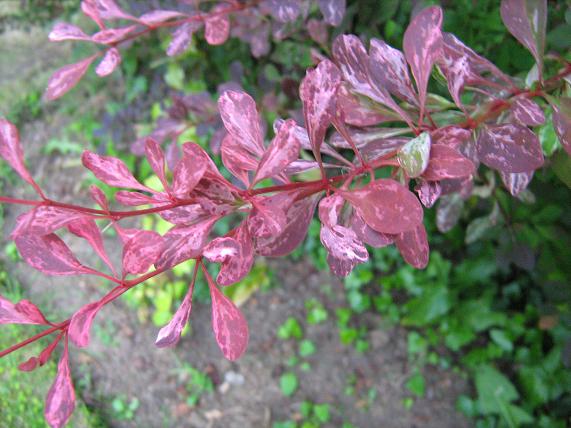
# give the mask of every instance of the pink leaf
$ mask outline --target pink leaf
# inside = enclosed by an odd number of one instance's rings
[[[254,260],[253,245],[251,236],[246,223],[237,228],[233,237],[216,238],[208,245],[203,249],[203,256],[210,261],[221,263],[220,271],[217,277],[217,283],[223,286],[234,284],[244,278],[250,271],[253,265]]]
[[[417,193],[421,202],[426,208],[430,208],[436,203],[442,192],[441,184],[437,181],[431,181],[421,180],[414,189]]]
[[[338,68],[329,60],[324,60],[316,68],[308,70],[300,86],[300,94],[302,101],[304,114],[309,136],[315,156],[319,161],[320,157],[320,149],[323,142],[327,129],[335,117],[336,107],[337,91],[341,83],[341,75]]]
[[[59,69],[53,73],[49,80],[47,88],[44,96],[47,101],[52,101],[62,96],[74,87],[81,79],[91,64],[95,59],[97,55],[93,55],[77,63],[67,65]]]
[[[172,228],[164,235],[165,249],[155,264],[157,269],[164,269],[172,267],[181,262],[196,257],[200,255],[205,244],[209,233],[214,224],[218,219],[218,217],[213,217],[189,226],[176,226]]]
[[[93,172],[93,173],[98,179],[111,186],[116,187],[132,188],[138,190],[149,191],[150,189],[138,182],[128,169],[124,162],[117,158],[109,156],[101,156],[95,153],[88,151],[83,151],[82,160],[84,166]]]
[[[512,195],[516,196],[520,193],[527,188],[533,177],[534,171],[529,172],[511,173],[506,173],[500,170],[500,175],[505,186]]]
[[[81,5],[81,9],[84,14],[90,18],[101,28],[105,28],[105,25],[99,13],[97,2],[97,0],[82,0]]]
[[[130,206],[151,205],[157,203],[157,200],[154,198],[138,192],[124,191],[118,191],[115,195],[116,201],[123,205]]]
[[[321,11],[324,17],[324,20],[329,24],[333,26],[339,26],[341,23],[345,14],[346,6],[346,0],[319,0],[318,3]]]
[[[482,130],[477,143],[477,147],[479,159],[486,165],[492,168],[508,173],[527,172],[540,168],[543,164],[543,155],[541,145],[537,136],[525,126],[516,124],[502,124],[500,125],[490,125]]]
[[[375,248],[381,248],[389,245],[394,242],[394,235],[390,235],[381,233],[376,231],[367,225],[360,215],[357,213],[355,211],[351,219],[351,228],[355,233],[358,239],[371,246]]]
[[[91,38],[87,35],[78,27],[72,24],[61,22],[55,24],[48,37],[50,41],[55,42],[71,40],[78,40],[89,41]]]
[[[205,219],[210,215],[202,207],[200,204],[193,204],[191,205],[185,205],[166,210],[160,212],[161,217],[165,220],[173,224],[178,225],[189,225]]]
[[[262,157],[259,164],[254,178],[254,182],[260,181],[266,178],[273,177],[280,174],[289,164],[298,158],[301,147],[299,141],[296,136],[295,129],[295,121],[290,119],[282,124],[276,136],[272,141],[270,145]]]
[[[543,56],[544,52],[547,14],[547,0],[502,0],[500,10],[501,16],[504,23],[513,36],[532,53],[538,65],[540,76],[543,64]]]
[[[393,48],[383,41],[376,39],[372,39],[370,43],[369,66],[370,74],[377,86],[383,87],[387,88],[390,93],[414,105],[418,103],[409,75],[407,64],[401,51]]]
[[[420,12],[412,21],[405,32],[403,42],[404,54],[410,66],[417,85],[421,115],[424,110],[424,106],[426,98],[428,81],[433,65],[442,56],[442,35],[441,31],[442,21],[442,10],[438,7],[428,7]]]
[[[97,7],[99,15],[102,18],[108,20],[124,19],[129,20],[137,20],[133,16],[126,13],[120,8],[114,0],[95,0]]]
[[[512,113],[515,119],[524,125],[529,126],[539,126],[545,122],[545,116],[541,107],[530,99],[523,97],[518,97],[511,107]]]
[[[339,216],[344,205],[345,201],[340,194],[336,194],[329,196],[322,199],[319,204],[318,215],[321,222],[328,227],[331,228],[338,224],[339,224]]]
[[[224,5],[218,5],[211,10],[211,14],[205,18],[205,40],[211,45],[221,45],[227,40],[230,34],[230,21],[227,14],[221,14],[220,12],[225,10]]]
[[[294,193],[280,192],[274,195],[252,198],[251,201],[253,208],[247,220],[250,233],[257,238],[267,238],[281,234],[286,226],[287,222],[286,212],[293,202],[295,198]]]
[[[82,348],[88,346],[90,339],[90,330],[94,319],[98,312],[103,306],[101,302],[98,301],[85,305],[76,312],[74,314],[71,319],[68,329],[69,338],[77,347]]]
[[[75,257],[71,251],[63,241],[56,234],[50,234],[45,236],[33,235],[25,235],[16,237],[15,242],[19,252],[26,263],[35,268],[48,275],[75,275],[91,273],[92,270],[82,265]]]
[[[18,131],[15,125],[5,119],[0,118],[0,156],[27,182],[36,188],[37,186],[24,164],[23,152],[19,137]]]
[[[169,188],[166,178],[165,173],[165,157],[163,152],[160,146],[156,141],[151,138],[147,138],[145,144],[145,152],[147,160],[149,164],[153,170],[160,180],[165,190]]]
[[[157,24],[171,20],[171,19],[184,17],[187,16],[180,12],[171,10],[153,10],[146,13],[139,17],[139,21],[148,26],[152,26]]]
[[[146,273],[159,257],[163,250],[164,246],[163,237],[156,232],[141,230],[126,242],[123,251],[122,265],[124,274],[141,274]]]
[[[89,192],[91,197],[103,210],[108,211],[109,211],[109,206],[108,201],[105,195],[102,190],[95,185],[91,185],[89,189]]]
[[[188,322],[191,311],[192,303],[192,297],[194,286],[194,277],[181,304],[168,324],[161,328],[156,338],[155,345],[160,348],[175,346],[178,342],[185,326]]]
[[[38,367],[44,365],[49,359],[63,336],[63,334],[59,334],[49,345],[44,348],[38,357],[31,357],[25,362],[19,365],[18,368],[19,370],[27,372],[32,371]]]
[[[22,300],[15,305],[0,295],[0,324],[33,324],[44,325],[49,323],[45,318],[40,310],[32,303],[27,300]]]
[[[105,77],[113,72],[121,62],[122,59],[118,49],[116,48],[110,48],[106,53],[102,60],[96,68],[96,74],[101,77]]]
[[[374,111],[363,102],[349,92],[346,85],[342,84],[339,88],[338,93],[337,106],[342,112],[346,123],[352,125],[361,127],[375,125],[381,122],[389,120],[390,118]]]
[[[182,53],[187,49],[191,42],[193,33],[199,29],[202,23],[196,22],[187,22],[179,27],[173,32],[171,41],[167,49],[167,56],[174,56],[178,55]]]
[[[270,11],[272,16],[278,21],[283,23],[288,22],[295,21],[299,15],[301,11],[300,4],[300,0],[265,0],[264,4]]]
[[[124,39],[138,27],[136,25],[132,25],[127,27],[107,29],[104,29],[94,34],[91,39],[97,43],[108,45],[116,44]]]
[[[18,217],[15,229],[10,236],[14,237],[31,234],[36,235],[46,235],[56,231],[74,221],[84,219],[85,215],[79,212],[57,207],[47,206],[39,206],[28,212]]]
[[[189,156],[185,154],[182,159],[177,164],[173,172],[172,192],[177,198],[184,199],[188,198],[190,193],[202,178],[204,175],[208,165],[201,158]]]
[[[242,146],[253,155],[258,156],[262,156],[265,150],[263,143],[263,135],[260,126],[260,118],[257,111],[255,101],[247,93],[228,90],[221,95],[218,101],[218,106],[222,120],[227,131],[237,143]]]
[[[429,248],[426,231],[424,225],[420,224],[414,229],[410,231],[404,232],[396,236],[395,243],[405,261],[412,266],[418,269],[423,269],[427,266],[429,258]]]
[[[66,340],[65,348],[59,363],[56,377],[47,394],[45,410],[45,418],[51,428],[62,428],[68,421],[75,408],[75,394],[70,374],[68,349]]]
[[[211,277],[207,275],[212,302],[212,326],[217,343],[223,354],[228,360],[233,361],[237,360],[246,350],[248,343],[249,335],[247,322],[242,314],[232,301],[222,294],[213,281]]]
[[[314,41],[322,45],[326,45],[328,42],[328,38],[329,36],[327,26],[325,22],[314,19],[310,19],[307,23],[307,29],[310,36]]]
[[[459,219],[463,209],[464,203],[460,196],[457,194],[452,194],[450,195],[446,195],[441,198],[437,210],[437,215],[436,222],[438,230],[443,233],[447,232],[455,226]]]
[[[279,235],[266,238],[258,238],[256,241],[256,249],[259,254],[266,256],[284,256],[292,252],[302,242],[305,237],[318,201],[317,196],[313,196],[304,198],[292,204],[286,212],[287,223]]]
[[[423,210],[417,198],[406,188],[394,180],[386,179],[379,179],[360,189],[351,191],[343,191],[342,196],[350,202],[368,225],[375,230],[382,233],[395,234],[411,230],[421,224],[423,219]]]
[[[553,106],[553,125],[560,142],[566,152],[571,156],[571,98],[561,97],[561,106]]]
[[[466,158],[457,150],[451,147],[441,144],[435,144],[431,146],[430,158],[428,166],[422,175],[422,178],[429,181],[436,181],[449,178],[458,178],[471,176],[475,171],[475,166],[470,160]]]
[[[433,144],[441,144],[457,149],[465,142],[470,138],[471,132],[465,129],[452,125],[439,128],[431,132],[431,137]]]
[[[91,219],[78,219],[68,224],[68,230],[72,233],[88,241],[91,246],[99,256],[111,270],[114,274],[116,272],[106,252],[103,241],[102,235],[95,221]]]
[[[346,227],[339,225],[331,227],[322,224],[320,236],[321,242],[328,251],[328,255],[327,259],[332,272],[338,276],[347,276],[357,264],[366,262],[368,259],[368,253],[364,245],[358,238],[354,231]]]

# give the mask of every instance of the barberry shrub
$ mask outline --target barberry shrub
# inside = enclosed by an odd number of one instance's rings
[[[506,191],[521,198],[536,170],[545,166],[544,151],[534,129],[545,123],[548,110],[563,150],[571,155],[571,100],[568,96],[571,63],[557,54],[544,52],[547,12],[547,1],[502,0],[501,16],[508,30],[532,55],[536,63],[524,81],[507,75],[454,36],[441,30],[443,13],[439,6],[418,10],[404,34],[402,53],[382,40],[371,39],[368,51],[359,36],[342,34],[333,41],[330,59],[314,50],[315,67],[308,70],[299,88],[304,120],[278,119],[273,123],[273,137],[268,144],[254,98],[236,87],[221,88],[217,106],[199,94],[175,99],[170,120],[136,145],[162,184],[162,191],[152,189],[139,182],[120,159],[85,151],[81,161],[101,182],[119,189],[112,204],[97,185],[88,190],[96,208],[57,202],[45,194],[26,167],[17,127],[0,118],[0,155],[37,194],[37,199],[23,200],[0,196],[0,203],[25,205],[31,208],[19,217],[11,236],[26,263],[47,275],[90,275],[106,281],[113,287],[103,298],[79,308],[69,320],[48,321],[37,306],[26,300],[14,303],[0,296],[0,324],[34,324],[46,327],[43,331],[1,352],[0,358],[44,337],[51,341],[39,355],[21,363],[21,371],[32,371],[45,364],[61,341],[63,348],[56,377],[47,395],[45,417],[51,427],[64,427],[75,407],[75,395],[69,369],[69,342],[78,348],[89,346],[91,325],[99,310],[132,288],[191,259],[195,266],[187,293],[171,321],[157,332],[156,347],[175,346],[190,316],[194,283],[200,273],[206,277],[212,300],[212,329],[224,357],[236,361],[247,349],[249,331],[242,313],[219,289],[238,282],[250,272],[256,255],[275,257],[288,255],[303,241],[316,208],[321,225],[320,237],[332,272],[343,277],[368,259],[367,245],[377,248],[395,244],[405,261],[419,270],[428,264],[429,246],[422,214],[438,202],[438,227],[445,232],[455,224],[462,201],[475,194],[473,186],[488,182],[497,172]],[[161,27],[173,29],[167,55],[183,53],[196,33],[203,29],[208,44],[223,44],[231,34],[249,44],[254,57],[268,53],[270,32],[278,41],[305,25],[312,38],[322,45],[327,42],[327,25],[338,25],[344,17],[344,0],[318,0],[324,20],[310,19],[311,1],[222,1],[204,10],[198,1],[181,2],[181,10],[152,10],[137,18],[122,9],[112,0],[83,0],[81,10],[100,27],[92,36],[72,24],[58,23],[50,34],[50,41],[78,40],[99,46],[97,53],[57,71],[50,79],[44,98],[57,99],[77,85],[92,63],[101,58],[95,73],[105,77],[121,64],[120,47]],[[204,148],[192,142],[162,148],[169,135],[175,135],[188,111],[197,119],[218,128],[213,148],[234,179],[226,180]],[[70,234],[84,239],[106,266],[103,272],[81,262],[64,241]],[[126,218],[157,215],[173,225],[165,234],[123,226]],[[110,225],[117,233],[117,245],[122,246],[121,266],[115,266],[103,246],[102,229]],[[242,219],[224,236],[212,236],[215,223],[228,215]],[[449,99],[427,91],[432,77],[448,86]],[[300,181],[300,173],[312,170],[320,171],[318,180]],[[205,267],[208,263],[220,264],[216,280]],[[130,208],[116,210],[115,203]]]

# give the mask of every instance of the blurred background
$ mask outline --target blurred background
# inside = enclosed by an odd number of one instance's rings
[[[371,260],[343,280],[330,276],[319,236],[319,224],[314,219],[304,244],[284,260],[258,259],[248,279],[225,290],[245,313],[252,339],[246,355],[234,364],[223,359],[211,334],[209,295],[205,283],[197,283],[190,326],[176,349],[158,350],[154,345],[157,330],[171,318],[184,294],[193,265],[185,265],[138,288],[101,312],[95,321],[91,346],[71,352],[73,376],[80,404],[70,427],[270,427],[274,428],[359,427],[521,427],[561,428],[571,425],[571,163],[556,154],[549,165],[537,173],[529,190],[518,200],[497,189],[479,189],[481,197],[468,199],[458,211],[458,224],[444,234],[437,230],[436,209],[427,210],[425,219],[432,251],[428,267],[420,272],[405,264],[395,248],[370,249]],[[41,100],[48,78],[55,69],[85,57],[93,47],[75,43],[50,43],[46,37],[55,22],[66,21],[94,31],[93,25],[81,14],[78,0],[0,0],[0,114],[18,125],[32,174],[53,199],[89,205],[86,189],[96,181],[79,163],[83,149],[119,156],[149,185],[154,185],[151,170],[140,156],[140,138],[175,121],[187,123],[183,130],[164,139],[198,142],[206,148],[220,124],[202,118],[208,113],[180,110],[179,96],[207,91],[214,102],[221,83],[240,85],[256,98],[268,123],[299,110],[298,87],[307,67],[311,66],[311,47],[327,55],[329,42],[320,45],[302,33],[277,44],[272,42],[269,54],[253,59],[248,46],[233,38],[220,47],[208,46],[199,35],[185,54],[170,59],[164,53],[170,36],[160,32],[125,49],[121,69],[102,80],[91,70],[73,91],[52,104]],[[444,27],[509,74],[524,78],[534,63],[530,54],[504,29],[496,0],[427,2],[404,0],[350,0],[342,26],[329,30],[329,41],[342,32],[382,38],[399,49],[413,8],[440,3],[445,11]],[[0,219],[4,237],[0,244],[0,294],[12,300],[29,297],[54,320],[69,318],[73,310],[103,294],[108,285],[92,279],[45,277],[22,263],[13,243],[7,239],[21,208],[0,205]],[[54,361],[30,374],[19,372],[15,366],[40,350],[39,344],[0,360],[0,425],[4,427],[44,427],[43,401],[56,370]],[[571,42],[571,12],[566,1],[549,1],[547,49],[568,55]],[[30,196],[4,162],[0,166],[0,194],[18,197]],[[33,334],[33,328],[2,326],[0,349]],[[538,131],[544,151],[548,156],[560,149],[550,120]],[[175,0],[119,1],[133,13],[176,4]],[[149,217],[144,226],[164,233],[169,224]],[[501,209],[505,222],[495,223],[489,214],[493,207]],[[445,87],[433,82],[432,92],[446,94]],[[217,230],[222,233],[229,226],[222,221]],[[118,258],[118,250],[108,246],[108,250]]]

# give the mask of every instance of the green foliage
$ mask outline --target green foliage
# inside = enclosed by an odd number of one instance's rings
[[[184,363],[181,368],[177,370],[182,378],[187,393],[187,397],[186,401],[189,406],[197,406],[199,403],[203,395],[213,393],[214,389],[214,385],[210,376],[206,373],[198,369],[187,363]]]
[[[279,381],[281,393],[286,396],[291,396],[295,393],[298,388],[299,384],[298,378],[295,373],[291,372],[287,372],[280,376],[280,381]]]
[[[293,317],[289,317],[279,328],[277,332],[278,337],[283,340],[295,339],[300,340],[303,336],[303,331],[301,326],[297,320]]]

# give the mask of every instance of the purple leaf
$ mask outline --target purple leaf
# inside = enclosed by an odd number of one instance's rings
[[[102,235],[95,221],[91,219],[84,218],[73,221],[67,225],[69,231],[74,234],[88,241],[91,246],[99,256],[111,270],[115,274],[115,270],[106,252],[103,241]]]
[[[192,40],[193,33],[199,29],[202,23],[194,22],[187,22],[179,27],[173,32],[171,41],[167,49],[167,56],[174,56],[182,54],[186,50],[190,44]]]
[[[220,217],[212,217],[189,226],[176,226],[170,229],[164,236],[165,249],[155,264],[157,269],[164,269],[172,267],[181,262],[199,256],[206,242],[208,235],[214,224]]]
[[[139,17],[139,21],[148,26],[152,26],[172,19],[184,17],[187,16],[180,12],[171,10],[153,10],[144,14]]]
[[[438,181],[442,179],[468,177],[472,175],[475,171],[475,166],[470,160],[466,158],[457,150],[451,147],[441,144],[434,144],[431,148],[430,160],[428,166],[422,175],[422,178],[429,181]]]
[[[250,271],[253,265],[254,260],[253,245],[251,236],[246,223],[242,223],[242,225],[237,228],[233,237],[227,237],[217,238],[204,248],[203,252],[203,256],[207,259],[214,262],[221,263],[220,271],[217,277],[217,283],[223,286],[231,285],[243,279]]]
[[[302,242],[306,235],[318,200],[318,196],[313,196],[304,198],[292,204],[286,212],[287,222],[283,230],[279,235],[262,239],[257,239],[256,244],[256,250],[260,255],[276,257],[279,256],[284,256],[292,252]]]
[[[337,90],[341,83],[341,75],[338,68],[329,60],[324,60],[316,68],[308,70],[300,86],[300,94],[302,101],[305,120],[313,150],[318,161],[321,159],[320,154],[320,149],[323,142],[327,129],[335,117],[336,107]]]
[[[337,107],[341,110],[344,117],[345,123],[356,126],[362,127],[374,125],[389,120],[390,118],[375,111],[368,107],[355,96],[349,92],[346,85],[342,84],[339,88],[338,92]]]
[[[360,189],[342,192],[343,197],[350,202],[367,224],[376,231],[389,234],[396,234],[412,230],[422,223],[423,217],[423,210],[417,198],[406,188],[394,180],[388,179],[379,179]]]
[[[345,201],[340,194],[335,194],[330,196],[329,196],[322,199],[319,204],[318,213],[319,218],[322,223],[329,228],[333,228],[334,226],[339,224],[339,216],[344,205]]]
[[[40,310],[34,304],[27,300],[22,300],[15,305],[0,295],[0,324],[31,324],[44,325],[49,324]]]
[[[230,21],[227,14],[221,14],[220,12],[225,10],[224,5],[218,5],[211,10],[211,14],[205,18],[205,40],[211,45],[221,45],[227,40],[230,34]]]
[[[346,6],[346,0],[319,0],[318,2],[320,10],[324,17],[325,22],[333,26],[339,26],[341,23],[345,14]]]
[[[244,92],[239,92],[228,90],[221,95],[218,101],[218,106],[222,120],[226,129],[236,142],[247,150],[253,155],[261,157],[265,151],[263,143],[263,134],[260,125],[260,118],[257,111],[255,102],[249,95]]]
[[[163,237],[156,232],[141,230],[126,242],[123,251],[122,265],[124,274],[131,274],[133,275],[146,273],[155,262],[161,254],[164,248]]]
[[[431,138],[429,133],[424,132],[401,147],[397,155],[398,162],[409,178],[415,178],[421,175],[425,171],[428,166],[429,162],[431,147]]]
[[[523,97],[518,97],[511,107],[512,113],[515,119],[524,125],[529,126],[537,126],[542,125],[545,121],[545,116],[541,107],[530,99]]]
[[[322,21],[315,19],[310,19],[307,23],[307,29],[310,36],[314,41],[322,45],[327,45],[329,35],[326,23]]]
[[[145,150],[146,158],[149,164],[153,170],[160,180],[165,190],[169,188],[166,178],[165,173],[165,157],[163,152],[160,146],[156,141],[151,138],[147,138],[145,142]]]
[[[56,234],[50,234],[45,236],[35,235],[23,235],[15,238],[15,243],[18,250],[25,262],[34,268],[48,275],[73,275],[86,274],[94,271],[82,265],[75,257],[71,251],[63,241]]]
[[[390,93],[414,105],[418,103],[417,98],[410,80],[407,64],[401,51],[393,48],[383,41],[376,39],[372,39],[370,43],[369,64],[370,75],[377,86],[387,88]]]
[[[553,105],[553,125],[560,142],[566,152],[571,156],[571,98],[562,97],[560,106]]]
[[[52,101],[62,96],[74,87],[81,79],[97,56],[93,55],[77,63],[67,65],[59,69],[53,73],[49,80],[47,88],[44,96],[47,101]]]
[[[439,128],[431,132],[431,139],[433,144],[440,144],[448,146],[457,149],[465,142],[470,138],[471,132],[465,129],[452,125]]]
[[[146,191],[150,191],[150,189],[138,182],[128,169],[124,162],[117,158],[109,156],[101,156],[95,153],[88,151],[84,151],[82,157],[82,162],[85,167],[92,171],[97,178],[110,186],[115,187],[131,188]]]
[[[403,42],[404,54],[410,66],[417,85],[419,96],[419,102],[422,116],[426,99],[428,80],[430,76],[433,65],[442,56],[442,35],[441,31],[442,21],[442,10],[438,7],[433,6],[422,10],[412,21],[405,32]]]
[[[101,77],[105,77],[113,72],[121,62],[122,59],[118,49],[116,48],[110,48],[106,53],[102,60],[96,68],[96,74]]]
[[[346,227],[339,225],[329,227],[323,224],[321,228],[320,237],[322,243],[328,251],[328,255],[327,260],[332,272],[338,276],[347,276],[357,264],[366,262],[368,259],[368,253],[364,245],[357,237],[356,233],[352,230]]]
[[[169,323],[160,329],[155,342],[155,345],[160,348],[175,346],[178,342],[184,328],[188,322],[192,306],[192,297],[195,281],[195,277],[194,277],[184,298],[181,304],[173,316]]]
[[[271,143],[261,159],[254,177],[254,183],[262,180],[266,178],[273,177],[280,174],[289,164],[298,158],[301,147],[299,141],[296,136],[295,127],[295,121],[290,119],[282,124],[276,136]]]
[[[415,188],[421,202],[427,208],[431,208],[439,198],[442,192],[441,184],[437,181],[432,181],[420,180],[420,181]]]
[[[363,219],[358,213],[354,212],[354,213],[351,219],[351,228],[355,233],[358,239],[371,246],[375,248],[381,248],[389,245],[394,242],[394,235],[390,235],[381,233],[376,231],[367,225]]]
[[[55,24],[48,37],[50,41],[55,42],[71,40],[78,40],[89,41],[91,38],[87,35],[78,27],[72,24],[61,22]]]
[[[516,196],[524,190],[525,190],[532,179],[535,171],[515,173],[506,173],[500,170],[500,175],[505,186],[508,190],[512,196]]]
[[[436,221],[437,227],[440,232],[445,233],[452,229],[458,221],[463,210],[464,202],[458,194],[452,194],[441,197],[437,210],[437,216]]]
[[[414,229],[410,231],[404,232],[396,236],[395,243],[405,261],[412,266],[418,269],[423,269],[427,266],[429,258],[429,248],[426,231],[424,225],[420,224]]]
[[[299,15],[301,11],[300,6],[300,0],[264,0],[264,6],[268,8],[271,14],[277,21],[282,22],[288,22],[295,21]]]
[[[513,36],[532,53],[538,65],[540,76],[542,71],[545,40],[547,13],[547,0],[502,0],[500,10],[501,16],[504,23]]]
[[[525,126],[517,124],[503,124],[499,125],[491,125],[482,129],[477,144],[478,155],[480,160],[487,166],[507,173],[528,172],[540,168],[543,164],[544,160],[541,145],[537,136]]]
[[[104,29],[96,33],[92,36],[92,40],[97,43],[108,45],[116,44],[124,39],[138,27],[136,25],[132,25],[127,27],[115,28]]]
[[[15,125],[5,119],[0,118],[0,156],[27,182],[36,188],[37,186],[24,164],[23,150],[20,142],[18,130]]]
[[[69,366],[69,358],[67,341],[59,363],[56,377],[47,394],[45,410],[45,418],[51,428],[61,428],[65,426],[75,408],[75,394],[71,378]]]
[[[240,311],[231,300],[226,297],[217,287],[210,276],[207,275],[212,303],[212,326],[217,343],[223,354],[228,360],[233,361],[237,360],[245,351],[247,347],[249,337],[248,326],[244,317]]]

